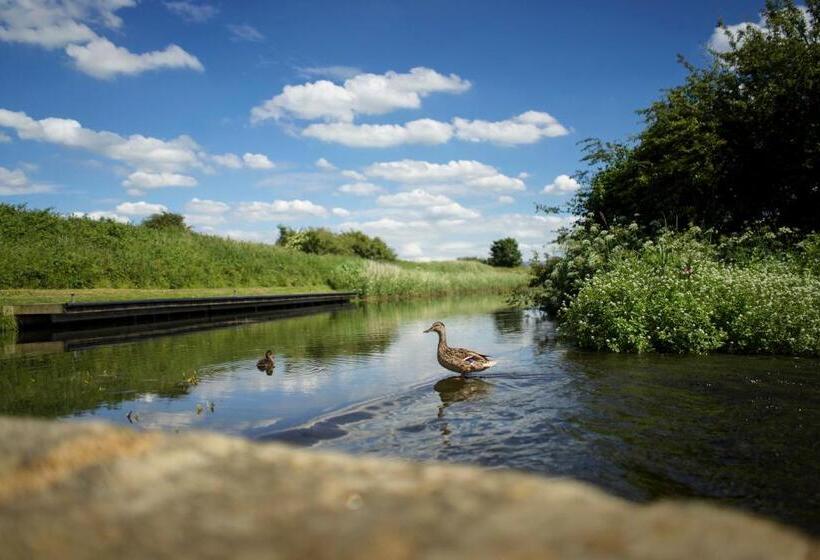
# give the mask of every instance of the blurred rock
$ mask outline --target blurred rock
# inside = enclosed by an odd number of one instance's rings
[[[800,560],[820,557],[817,543],[793,530],[743,514],[696,502],[660,502],[645,507],[616,499],[582,483],[438,464],[419,464],[316,452],[201,433],[178,435],[143,433],[101,425],[0,418],[0,556],[5,560],[36,558],[83,559],[336,558],[401,559],[409,558],[666,559],[755,559]]]

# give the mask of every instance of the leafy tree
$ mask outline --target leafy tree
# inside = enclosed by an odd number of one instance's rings
[[[184,216],[176,213],[167,212],[163,212],[158,214],[154,214],[142,221],[142,226],[153,229],[164,229],[188,231],[190,229],[184,220]]]
[[[633,220],[649,230],[693,224],[726,232],[737,232],[754,223],[816,231],[820,224],[820,144],[820,0],[807,0],[805,9],[796,7],[792,0],[770,0],[763,11],[764,28],[752,26],[733,32],[720,23],[720,28],[728,35],[729,51],[712,53],[711,65],[701,69],[681,60],[689,73],[683,85],[668,90],[663,98],[641,111],[646,127],[629,143],[605,143],[595,138],[584,145],[589,171],[580,175],[585,185],[573,204],[578,214],[590,214],[602,225]]]
[[[523,260],[517,241],[513,238],[509,237],[494,241],[490,249],[491,255],[487,262],[492,266],[501,267],[515,267],[522,266]]]
[[[359,231],[352,230],[337,234],[325,228],[308,228],[297,230],[280,225],[279,230],[280,234],[276,244],[309,253],[320,254],[332,254],[358,256],[365,259],[391,261],[397,258],[396,254],[384,241],[377,237],[371,237]]]

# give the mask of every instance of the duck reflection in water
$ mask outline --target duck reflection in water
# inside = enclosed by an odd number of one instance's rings
[[[492,385],[481,379],[473,377],[453,376],[438,381],[434,386],[434,390],[438,393],[442,403],[437,414],[438,418],[443,418],[445,409],[453,403],[463,401],[476,400],[482,398],[488,394]]]

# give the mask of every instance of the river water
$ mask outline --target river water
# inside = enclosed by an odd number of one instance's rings
[[[261,440],[277,440],[354,453],[455,462],[582,479],[631,500],[644,501],[667,497],[693,497],[714,500],[785,521],[820,535],[820,360],[779,357],[719,356],[700,357],[611,355],[575,351],[555,339],[554,325],[534,312],[509,309],[499,297],[476,297],[441,301],[364,305],[309,315],[63,351],[48,345],[6,345],[0,353],[0,413],[77,420],[98,419],[143,429],[183,430],[206,429]],[[446,323],[450,343],[497,356],[497,366],[469,380],[454,377],[435,360],[436,335],[421,332],[437,319]],[[270,375],[254,366],[268,348],[275,352],[277,366]]]

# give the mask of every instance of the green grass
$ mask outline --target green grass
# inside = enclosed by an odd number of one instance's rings
[[[67,301],[74,292],[76,299],[119,299],[210,295],[289,292],[299,291],[352,290],[364,297],[377,299],[486,292],[501,293],[525,284],[528,278],[523,270],[500,269],[473,262],[423,263],[398,262],[386,264],[348,256],[316,255],[266,244],[237,241],[175,229],[165,230],[80,218],[64,217],[51,212],[0,204],[0,305]],[[0,330],[11,328],[7,317],[0,321]]]

